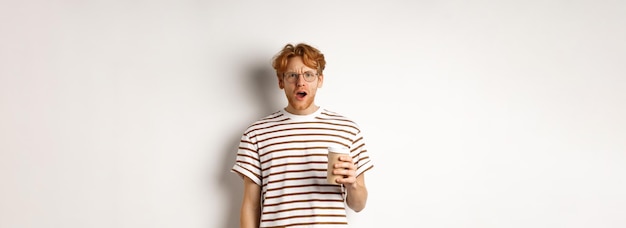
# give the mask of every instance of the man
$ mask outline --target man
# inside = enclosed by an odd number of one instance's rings
[[[242,175],[244,184],[244,191],[240,217],[241,227],[348,227],[345,205],[357,212],[361,211],[366,205],[368,194],[363,173],[373,167],[361,131],[356,123],[341,115],[316,105],[315,96],[324,81],[323,71],[326,63],[323,54],[317,49],[307,44],[287,45],[274,57],[272,64],[276,72],[279,88],[284,90],[288,103],[287,107],[255,122],[248,127],[241,138],[236,161],[231,171]],[[326,182],[328,160],[327,156],[329,147],[340,147],[349,148],[350,154],[340,157],[332,172],[342,176],[334,180],[336,184],[330,184]]]

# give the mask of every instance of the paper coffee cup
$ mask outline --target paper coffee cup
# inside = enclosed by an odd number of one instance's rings
[[[342,175],[334,175],[333,172],[335,163],[339,162],[339,157],[342,155],[349,155],[349,150],[348,148],[340,147],[329,147],[328,150],[328,156],[327,177],[327,183],[332,184],[337,184],[335,179],[342,177]]]

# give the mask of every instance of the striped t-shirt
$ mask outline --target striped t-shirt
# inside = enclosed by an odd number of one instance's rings
[[[345,191],[341,185],[332,185],[326,183],[328,147],[343,147],[350,148],[350,153],[357,167],[356,176],[360,175],[374,166],[366,149],[362,133],[356,123],[343,116],[320,107],[315,113],[308,115],[295,115],[281,110],[257,121],[248,127],[241,139],[235,164],[231,171],[247,177],[261,186],[262,191],[261,195],[262,207],[260,227],[348,227],[346,214]]]

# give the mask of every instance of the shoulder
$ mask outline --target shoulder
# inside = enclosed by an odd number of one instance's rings
[[[284,116],[284,115],[281,111],[277,111],[264,117],[258,119],[250,124],[245,131],[244,134],[249,134],[250,132],[265,128],[269,125],[286,121],[288,118]]]
[[[358,128],[358,124],[351,118],[338,112],[331,110],[327,109],[323,109],[320,114],[318,118],[324,120],[334,121],[338,121],[346,123]]]

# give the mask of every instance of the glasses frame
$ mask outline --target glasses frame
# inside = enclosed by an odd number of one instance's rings
[[[308,82],[314,82],[317,78],[319,75],[320,74],[316,71],[312,70],[308,71],[306,71],[302,73],[290,72],[284,72],[283,75],[283,79],[286,81],[290,83],[296,82],[300,77],[302,75],[305,81]],[[307,78],[306,74],[310,74],[313,75],[309,78]],[[288,75],[295,75],[298,77],[291,77]]]

